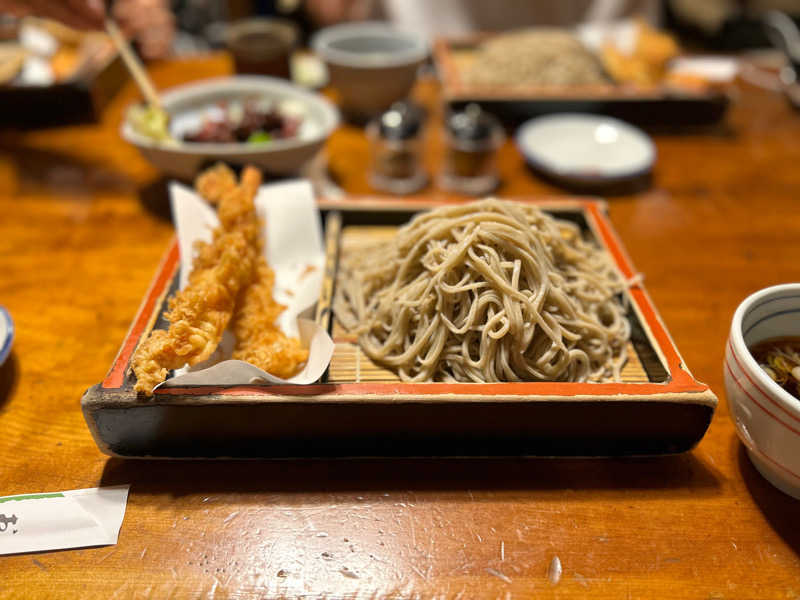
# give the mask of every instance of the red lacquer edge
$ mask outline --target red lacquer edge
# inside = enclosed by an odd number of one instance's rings
[[[457,94],[462,91],[462,86],[458,70],[452,59],[449,47],[450,41],[439,38],[434,41],[433,49],[434,59],[441,72],[440,76],[443,83],[443,87],[452,94]]]
[[[630,288],[629,293],[640,310],[642,315],[663,353],[671,379],[669,386],[687,386],[693,391],[704,391],[709,387],[699,383],[682,367],[682,361],[678,352],[659,317],[648,295],[640,284],[635,284]],[[635,271],[629,258],[623,249],[621,242],[612,228],[609,222],[599,209],[598,203],[588,201],[585,205],[588,214],[592,216],[597,229],[608,249],[624,276],[629,279],[635,276]]]
[[[113,364],[111,369],[102,383],[102,388],[118,388],[122,386],[127,366],[140,337],[146,326],[152,314],[158,299],[172,280],[178,267],[179,259],[179,249],[176,237],[162,259],[154,279],[151,284],[128,332],[121,348]]]
[[[163,388],[156,390],[156,396],[226,395],[231,396],[258,395],[276,396],[351,395],[398,395],[421,396],[461,394],[492,396],[523,396],[538,395],[569,396],[616,395],[623,396],[706,391],[708,387],[695,381],[681,366],[681,359],[647,295],[639,284],[630,289],[631,295],[664,355],[671,380],[665,383],[565,383],[551,382],[498,383],[372,383],[318,384],[303,386],[206,386]],[[178,266],[178,250],[176,239],[163,261],[127,336],[111,370],[102,384],[102,388],[118,388],[122,385],[129,360],[150,317],[157,301],[171,281]],[[575,204],[583,207],[624,276],[630,278],[635,274],[631,263],[601,209],[602,203],[597,201],[577,200]]]
[[[487,33],[457,38],[437,38],[433,44],[433,58],[439,70],[444,95],[451,100],[473,100],[477,98],[487,100],[562,100],[566,99],[585,100],[661,100],[672,94],[675,98],[692,100],[709,98],[715,96],[714,89],[695,90],[690,88],[677,88],[659,84],[648,85],[634,84],[592,84],[565,86],[519,85],[512,88],[471,84],[463,82],[459,70],[453,59],[451,47],[455,44],[476,44],[487,37]]]
[[[323,210],[370,210],[378,212],[387,212],[399,210],[408,212],[447,205],[450,206],[476,200],[474,196],[465,196],[461,197],[443,194],[439,195],[435,192],[430,194],[414,195],[414,194],[401,197],[390,197],[368,194],[339,197],[321,197],[317,199],[317,206]],[[539,207],[579,209],[586,207],[586,203],[591,201],[567,197],[563,198],[554,198],[534,199],[523,197],[510,197],[506,199],[524,203],[534,204]],[[603,203],[597,200],[593,202]]]

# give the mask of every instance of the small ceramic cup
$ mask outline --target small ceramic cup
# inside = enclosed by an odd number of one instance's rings
[[[251,18],[232,23],[227,29],[226,43],[233,56],[236,73],[247,74],[265,75],[291,79],[290,66],[290,57],[298,43],[299,33],[297,26],[289,20],[274,18]]]
[[[775,383],[754,359],[748,348],[759,342],[775,337],[800,336],[800,284],[786,284],[766,288],[747,297],[739,306],[734,314],[725,353],[724,378],[731,418],[753,464],[762,475],[776,487],[794,497],[800,499],[800,401]]]
[[[419,33],[396,29],[389,24],[374,22],[338,24],[321,30],[312,38],[312,48],[325,62],[329,71],[331,84],[338,91],[342,111],[351,119],[357,121],[366,120],[386,110],[395,102],[407,97],[415,82],[418,68],[428,55],[428,44]]]

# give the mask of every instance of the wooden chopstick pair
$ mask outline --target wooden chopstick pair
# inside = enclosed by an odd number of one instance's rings
[[[116,47],[133,78],[147,102],[151,105],[163,110],[160,98],[148,74],[143,65],[116,23],[112,18],[108,17],[105,21],[105,28],[109,36]]]

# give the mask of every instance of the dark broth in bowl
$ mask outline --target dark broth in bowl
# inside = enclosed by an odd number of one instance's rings
[[[800,399],[800,336],[793,336],[789,337],[782,337],[770,338],[749,346],[749,351],[768,376],[785,390],[796,398]]]

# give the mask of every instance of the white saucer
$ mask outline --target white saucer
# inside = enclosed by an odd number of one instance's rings
[[[536,118],[522,124],[516,133],[516,142],[520,151],[534,168],[562,180],[578,183],[609,183],[645,175],[651,170],[656,158],[655,146],[647,134],[632,125],[614,118],[598,115],[565,113]]]
[[[10,315],[4,307],[0,306],[0,367],[4,364],[10,353],[14,337],[14,326]]]

